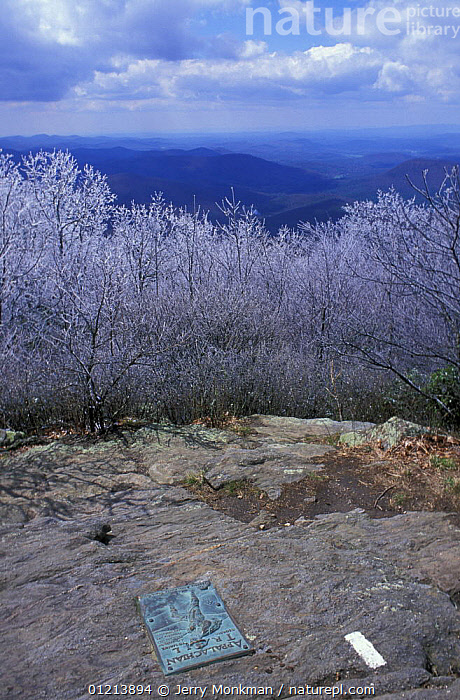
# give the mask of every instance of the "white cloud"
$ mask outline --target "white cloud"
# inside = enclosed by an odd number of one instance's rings
[[[240,58],[252,58],[260,55],[266,52],[268,47],[266,42],[261,41],[257,42],[252,40],[247,40],[240,48],[238,54]]]
[[[221,58],[237,55],[239,43],[224,33],[214,37],[200,35],[192,20],[207,12],[227,17],[229,13],[242,12],[248,0],[138,0],[2,0],[2,12],[0,16],[0,100],[40,101],[59,100],[72,88],[87,80],[95,71],[104,72],[111,69],[113,57],[124,55],[137,60],[160,58],[169,61],[177,61],[200,56]]]
[[[375,88],[394,93],[408,93],[414,88],[414,83],[411,71],[408,66],[396,61],[389,61],[384,64],[379,73],[378,78],[374,86]]]
[[[105,74],[97,73],[94,83],[86,85],[87,94],[110,97],[124,95],[126,99],[149,99],[154,95],[165,97],[196,98],[217,90],[222,98],[238,96],[238,91],[265,91],[269,94],[274,91],[286,89],[297,89],[297,94],[307,94],[309,90],[330,91],[328,83],[334,83],[333,91],[338,93],[350,89],[350,80],[356,89],[363,80],[370,85],[376,80],[382,60],[376,52],[369,48],[358,48],[348,44],[339,44],[331,47],[317,47],[290,55],[267,53],[262,46],[246,45],[242,60],[186,60],[174,63],[157,60],[142,60],[130,62],[124,69]]]
[[[4,11],[0,19],[0,100],[30,101],[71,99],[75,105],[101,109],[117,99],[127,108],[158,103],[208,105],[218,102],[253,102],[262,107],[277,100],[322,100],[333,107],[335,96],[346,93],[356,99],[456,102],[460,94],[459,57],[460,37],[428,36],[407,32],[406,19],[423,4],[406,0],[392,0],[391,6],[402,15],[401,32],[394,36],[384,36],[370,16],[365,33],[358,33],[355,21],[350,36],[331,37],[325,33],[308,39],[321,44],[305,50],[292,50],[291,37],[276,37],[277,52],[272,50],[271,38],[245,37],[244,33],[244,8],[252,3],[247,0],[4,0]],[[224,31],[212,37],[205,21],[220,15],[222,30],[230,13],[242,19],[240,36]],[[273,13],[274,27],[278,18],[276,9],[290,7],[304,13],[306,2],[298,0],[279,0]],[[443,26],[460,23],[460,18],[436,19],[418,16],[410,19],[426,27],[438,21]],[[379,12],[389,5],[388,0],[370,0],[366,7]],[[454,7],[457,0],[430,0],[427,7]],[[316,1],[323,20],[325,6]],[[334,14],[341,25],[340,12],[335,9]],[[316,27],[323,26],[317,18]]]

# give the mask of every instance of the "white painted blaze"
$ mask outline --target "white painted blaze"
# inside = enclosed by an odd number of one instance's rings
[[[375,648],[371,642],[367,640],[361,632],[353,632],[345,636],[345,639],[352,645],[354,649],[370,668],[375,669],[386,664],[385,660]]]

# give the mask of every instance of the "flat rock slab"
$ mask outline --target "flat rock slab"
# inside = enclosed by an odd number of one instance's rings
[[[282,487],[286,484],[301,480],[306,474],[321,470],[321,465],[311,463],[311,460],[335,451],[331,446],[301,443],[295,443],[291,445],[268,445],[264,447],[249,450],[247,449],[229,448],[222,454],[206,462],[204,469],[206,479],[212,487],[219,488],[229,482],[241,480],[249,480],[266,493],[272,499],[276,499],[281,495]]]
[[[76,513],[85,513],[88,505],[90,512],[96,499],[103,508],[105,498],[110,500],[113,494],[119,491],[151,485],[151,479],[140,473],[137,461],[121,444],[113,442],[99,442],[92,444],[86,441],[72,443],[54,442],[48,445],[33,447],[22,453],[9,453],[0,455],[1,486],[0,493],[0,522],[11,524],[25,522],[39,515],[54,515],[65,518],[71,517]]]
[[[447,686],[438,685],[440,686],[433,688],[420,688],[416,690],[410,690],[396,694],[387,694],[380,696],[380,700],[454,700],[460,699],[460,680],[458,680]]]
[[[52,509],[51,499],[63,497],[58,488],[48,493],[51,515],[40,514],[27,522],[7,525],[2,532],[1,598],[3,615],[0,630],[3,687],[8,698],[87,700],[89,684],[120,684],[150,685],[156,698],[157,688],[167,682],[173,695],[180,686],[208,686],[208,697],[227,697],[222,687],[254,686],[268,688],[265,697],[283,697],[292,686],[374,682],[378,696],[394,692],[393,699],[407,697],[400,693],[435,682],[432,673],[447,677],[446,686],[460,671],[460,616],[446,593],[437,589],[437,584],[456,588],[460,577],[460,533],[443,513],[415,513],[375,521],[358,512],[323,516],[310,523],[263,532],[229,518],[190,498],[190,494],[179,487],[134,485],[128,489],[101,492],[73,504],[65,514]],[[166,681],[154,658],[135,606],[135,597],[199,580],[211,580],[240,628],[255,647],[256,655],[197,669]],[[344,638],[359,630],[387,662],[374,671]],[[20,493],[30,492],[30,508],[43,498],[41,491],[35,496],[20,481],[30,482],[26,469],[16,474],[16,487]],[[124,463],[113,456],[105,462],[117,476]],[[32,467],[39,470],[37,452]],[[16,457],[25,468],[24,454]],[[436,690],[444,698],[445,686]]]
[[[131,452],[135,451],[153,481],[160,485],[178,485],[184,482],[187,476],[205,474],[208,481],[214,488],[219,488],[229,482],[243,479],[252,481],[271,498],[275,499],[280,496],[283,485],[302,479],[305,475],[322,468],[318,465],[312,464],[310,460],[320,458],[334,450],[332,446],[290,442],[279,444],[273,444],[256,434],[244,438],[234,433],[224,431],[208,429],[201,426],[188,426],[183,428],[171,427],[156,431],[146,428],[136,432],[135,441],[131,446]]]
[[[0,523],[26,522],[37,515],[57,515],[61,517],[71,517],[75,512],[85,513],[89,501],[111,502],[113,493],[120,492],[134,488],[150,487],[153,481],[148,475],[148,468],[156,463],[170,465],[159,471],[158,482],[167,483],[181,483],[189,472],[201,470],[203,459],[208,459],[239,438],[233,433],[194,426],[153,425],[133,432],[125,431],[118,436],[108,440],[71,439],[33,447],[24,452],[12,452],[0,454],[1,489],[0,494]]]
[[[456,674],[460,674],[460,616],[453,603],[460,591],[460,531],[451,524],[448,516],[440,513],[411,513],[376,521],[357,511],[319,516],[313,522],[298,520],[296,526],[259,530],[259,524],[242,524],[212,510],[178,486],[155,485],[146,473],[149,461],[172,449],[199,450],[217,467],[226,454],[245,460],[249,453],[270,465],[287,452],[306,468],[317,445],[261,442],[249,445],[233,435],[172,428],[150,429],[105,442],[55,443],[1,456],[3,525],[0,530],[2,559],[0,643],[2,686],[6,697],[39,700],[87,700],[89,684],[150,685],[154,698],[160,685],[167,683],[173,696],[178,685],[209,688],[205,697],[228,697],[221,687],[268,687],[265,697],[293,697],[288,688],[324,685],[375,685],[376,696],[395,700],[458,697]],[[194,670],[166,680],[153,656],[135,604],[135,597],[199,580],[211,580],[240,628],[255,647],[256,655]],[[374,671],[344,636],[360,631],[387,663]]]
[[[130,449],[136,451],[145,469],[156,483],[162,485],[181,484],[188,475],[202,472],[204,465],[210,457],[221,452],[231,445],[242,443],[242,439],[233,432],[207,428],[200,425],[180,426],[163,426],[148,427],[135,432]]]
[[[0,456],[3,489],[0,498],[0,522],[25,522],[39,514],[69,517],[75,512],[85,512],[87,499],[97,499],[101,502],[112,493],[135,487],[150,487],[151,480],[160,485],[180,485],[190,475],[204,473],[216,489],[228,482],[242,479],[251,480],[272,498],[279,498],[283,485],[301,479],[306,475],[322,467],[311,462],[335,450],[331,446],[300,443],[279,445],[247,440],[232,433],[195,426],[151,426],[113,440],[103,441],[74,440],[69,443],[57,441],[50,444],[33,447],[22,453],[7,453]]]
[[[339,434],[364,430],[374,427],[374,423],[354,421],[335,421],[328,418],[308,419],[302,419],[290,417],[283,417],[254,414],[249,419],[248,424],[252,435],[277,443],[292,442],[297,442],[314,437],[333,437]]]

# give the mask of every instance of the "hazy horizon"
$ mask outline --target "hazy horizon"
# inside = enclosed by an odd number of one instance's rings
[[[428,135],[433,134],[458,133],[460,129],[460,123],[435,123],[419,122],[421,123],[404,125],[399,123],[393,125],[381,126],[320,127],[305,129],[281,129],[275,128],[231,129],[223,130],[218,128],[202,130],[194,129],[186,130],[158,129],[150,131],[121,131],[105,132],[98,130],[89,132],[81,131],[68,131],[64,130],[59,132],[47,131],[30,131],[30,133],[16,131],[12,128],[10,133],[0,132],[0,138],[12,138],[51,137],[104,138],[110,139],[127,138],[146,139],[165,136],[192,136],[196,137],[250,135],[256,136],[277,135],[297,135],[302,136],[328,134],[361,134],[372,133],[386,135],[392,133],[397,137],[409,131],[422,133]]]

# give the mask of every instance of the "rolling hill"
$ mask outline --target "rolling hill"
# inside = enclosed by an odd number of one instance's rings
[[[435,191],[442,182],[446,168],[460,162],[460,157],[451,154],[460,151],[457,135],[453,134],[441,141],[439,136],[418,141],[423,156],[410,157],[415,149],[416,139],[376,138],[372,152],[370,136],[348,138],[338,133],[335,143],[332,134],[309,138],[296,134],[283,134],[278,137],[241,135],[236,137],[203,136],[201,146],[198,137],[163,138],[52,136],[16,137],[0,138],[0,148],[13,153],[16,159],[31,151],[68,148],[82,166],[87,162],[105,174],[120,204],[148,203],[154,192],[162,192],[166,200],[190,210],[197,204],[217,221],[222,217],[217,203],[230,195],[233,187],[237,199],[248,205],[253,204],[271,232],[276,232],[280,226],[295,227],[300,220],[310,221],[336,219],[342,215],[344,204],[363,199],[375,199],[378,190],[386,191],[392,186],[406,198],[416,195],[407,178],[419,187],[423,187],[422,172],[427,169],[430,188]],[[428,157],[426,153],[435,151],[436,145],[440,145],[441,157]],[[238,151],[238,147],[246,145],[252,153]]]
[[[449,171],[456,164],[460,163],[460,156],[456,159],[432,159],[420,158],[407,160],[385,172],[370,176],[344,180],[340,182],[337,193],[347,199],[351,200],[374,198],[378,190],[386,191],[392,186],[405,198],[411,198],[415,196],[418,201],[423,199],[416,191],[412,185],[414,185],[420,189],[424,190],[423,171],[428,170],[427,181],[429,188],[432,193],[438,190],[445,176],[446,167]]]
[[[246,154],[222,154],[205,149],[205,155],[202,149],[181,152],[173,151],[149,151],[137,152],[122,148],[112,149],[74,149],[73,154],[80,163],[90,163],[103,172],[109,175],[125,173],[139,176],[192,184],[202,184],[208,186],[221,185],[247,188],[256,192],[272,193],[285,192],[320,192],[333,187],[333,182],[318,173],[269,161]]]

